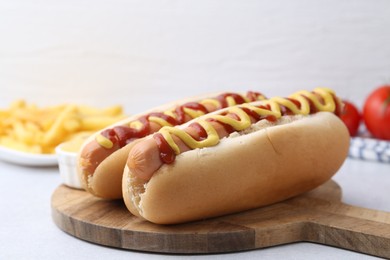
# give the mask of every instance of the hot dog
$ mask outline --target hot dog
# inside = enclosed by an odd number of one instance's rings
[[[122,198],[122,191],[121,187],[123,171],[130,148],[140,139],[159,130],[163,126],[173,126],[182,124],[192,119],[197,117],[219,109],[234,105],[261,100],[265,98],[261,93],[249,91],[245,94],[235,93],[223,93],[191,98],[184,100],[174,102],[128,118],[93,135],[83,145],[78,156],[78,172],[84,189],[96,196],[107,199],[118,199]]]
[[[286,98],[277,97],[257,102],[229,107],[198,118],[178,127],[163,127],[156,133],[143,139],[133,146],[129,153],[122,181],[123,197],[126,205],[130,212],[149,221],[160,224],[173,224],[213,217],[267,205],[287,199],[313,189],[330,179],[337,171],[347,156],[349,144],[348,130],[339,118],[342,108],[342,103],[332,90],[324,88],[317,88],[311,92],[307,91],[300,91]]]

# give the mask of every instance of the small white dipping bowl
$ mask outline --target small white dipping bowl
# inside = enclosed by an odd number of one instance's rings
[[[61,144],[57,146],[55,150],[58,158],[58,162],[60,174],[62,180],[64,184],[70,187],[78,189],[83,189],[77,172],[77,153],[63,150],[62,147],[65,144]]]

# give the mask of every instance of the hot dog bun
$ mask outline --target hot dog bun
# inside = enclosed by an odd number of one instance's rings
[[[275,124],[266,121],[262,121],[254,125],[243,134],[235,133],[226,138],[221,139],[219,144],[212,147],[192,150],[178,155],[174,164],[164,164],[148,182],[135,177],[127,166],[125,170],[122,185],[124,202],[131,213],[152,222],[160,224],[172,224],[208,218],[255,208],[278,202],[306,192],[313,189],[327,181],[336,173],[343,163],[347,155],[349,144],[349,136],[348,131],[342,121],[331,112],[320,112],[309,116],[283,116]]]
[[[264,97],[259,93],[249,91],[246,95],[228,92],[220,92],[216,93],[209,93],[182,99],[157,107],[151,109],[145,112],[134,115],[104,129],[94,134],[87,139],[82,146],[78,155],[78,174],[84,189],[94,195],[106,199],[122,199],[122,180],[123,170],[125,166],[128,153],[133,145],[138,142],[136,138],[126,145],[122,147],[115,145],[111,148],[107,149],[103,147],[96,141],[98,136],[106,130],[119,126],[129,126],[129,123],[138,119],[141,117],[154,112],[165,112],[176,108],[184,104],[202,101],[220,96],[228,93],[234,95],[241,95],[245,102],[249,102],[256,98],[261,99]]]

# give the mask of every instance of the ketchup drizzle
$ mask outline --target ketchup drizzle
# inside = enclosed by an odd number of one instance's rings
[[[176,156],[173,150],[167,142],[166,140],[161,133],[157,133],[153,135],[154,140],[155,140],[160,151],[160,158],[162,162],[166,164],[170,164],[174,162],[176,157]]]
[[[220,95],[216,98],[220,103],[222,108],[228,107],[227,97],[232,97],[234,100],[236,104],[241,104],[246,102],[244,98],[240,95],[233,93],[225,93]]]
[[[162,119],[168,122],[168,123],[172,125],[176,125],[178,124],[178,120],[177,120],[171,116],[165,114],[160,112],[154,112],[147,115],[146,121],[149,125],[150,127],[150,122],[149,117],[157,117]],[[150,128],[149,131],[150,133]]]
[[[246,95],[250,102],[252,102],[257,101],[260,96],[264,96],[261,93],[252,91],[248,91]]]
[[[102,131],[100,134],[110,140],[113,144],[117,144],[121,148],[126,145],[130,142],[135,139],[141,138],[151,134],[149,117],[151,116],[158,117],[166,121],[173,126],[182,124],[188,121],[185,114],[184,109],[187,108],[203,112],[205,114],[210,113],[205,106],[197,102],[189,102],[179,106],[175,110],[176,118],[165,114],[161,112],[154,112],[144,116],[142,116],[136,120],[140,121],[142,123],[142,127],[139,129],[124,125],[122,126],[117,126]],[[235,100],[236,104],[240,104],[245,103],[245,99],[241,95],[234,93],[227,93],[217,96],[215,99],[221,103],[221,107],[216,109],[224,108],[228,106],[227,97],[231,97]],[[263,95],[257,92],[248,91],[247,96],[251,101],[257,100],[258,97]]]
[[[160,158],[162,162],[169,164],[174,162],[176,156],[173,150],[169,145],[161,133],[157,133],[153,135],[154,140],[155,139],[160,151]],[[251,117],[257,122],[261,120],[267,120],[271,122],[276,122],[277,120],[276,116],[272,115],[268,115],[260,116],[254,111],[249,108],[243,107],[242,110]],[[198,123],[195,122],[188,126],[195,129],[199,137],[197,141],[207,138],[207,134],[203,127]],[[216,119],[212,118],[207,118],[206,121],[211,122],[217,122],[222,125],[227,133],[235,132],[235,129],[231,125],[221,122]],[[306,97],[304,98],[307,99],[310,106],[310,115],[319,112],[312,101]],[[280,105],[282,115],[293,115],[292,111],[286,107],[282,105]],[[340,104],[337,101],[336,97],[333,94],[333,99],[336,105],[335,114],[339,115],[341,108]],[[237,114],[225,112],[220,115],[225,115],[229,114],[233,119],[240,120]],[[292,102],[299,108],[301,108],[301,105],[299,101],[291,98],[287,98]],[[269,104],[257,106],[259,108],[268,110],[272,110]],[[223,105],[227,106],[226,98],[230,93],[224,95],[223,99],[224,101],[220,101]],[[241,100],[235,100],[238,102]]]
[[[248,108],[242,108],[242,110],[256,121],[256,122],[260,120],[261,118],[261,116],[254,111]]]
[[[175,110],[177,117],[177,121],[176,125],[178,124],[182,124],[186,122],[184,108],[187,108],[199,111],[201,111],[206,114],[209,112],[206,108],[206,107],[199,103],[195,102],[190,102],[178,107]]]
[[[108,129],[104,130],[101,134],[102,135],[109,140],[114,144],[117,144],[118,143],[118,139],[116,138],[118,138],[114,130],[115,129]]]
[[[235,129],[230,125],[219,121],[213,118],[209,118],[205,121],[212,122],[217,122],[223,126],[226,132],[230,134],[231,133],[235,131]]]
[[[124,125],[122,126],[116,126],[112,128],[107,129],[101,132],[101,135],[105,137],[110,140],[113,144],[117,144],[121,147],[125,146],[130,142],[135,139],[141,138],[151,134],[149,117],[151,116],[160,118],[166,121],[173,126],[185,123],[186,121],[185,117],[184,108],[189,108],[195,110],[199,110],[206,114],[208,112],[206,108],[201,104],[194,102],[190,102],[177,107],[175,111],[177,114],[177,119],[171,116],[165,114],[161,112],[153,112],[144,116],[139,117],[136,121],[140,121],[143,126],[139,129]]]
[[[195,131],[197,136],[192,136],[195,140],[200,141],[206,139],[208,135],[204,128],[198,123],[196,122],[189,124],[189,127],[193,128]]]

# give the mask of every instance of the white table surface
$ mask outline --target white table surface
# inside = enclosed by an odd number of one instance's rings
[[[57,167],[24,167],[0,161],[0,224],[0,259],[150,259],[180,258],[205,259],[281,259],[376,259],[375,257],[332,247],[310,243],[298,243],[257,250],[236,253],[186,256],[180,255],[170,255],[154,254],[123,250],[98,245],[83,241],[67,234],[60,230],[52,221],[50,203],[52,193],[61,182]],[[362,161],[349,158],[333,179],[343,188],[343,202],[373,209],[382,210],[390,212],[390,164]]]

